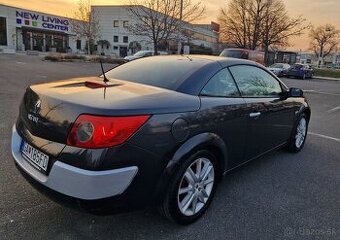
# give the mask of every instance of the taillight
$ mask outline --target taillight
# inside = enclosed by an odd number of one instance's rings
[[[95,116],[91,115],[80,115],[75,122],[68,136],[67,141],[67,145],[84,148],[102,148],[114,146],[124,143],[130,136],[134,133],[146,122],[150,116],[148,115],[138,116],[116,117]]]

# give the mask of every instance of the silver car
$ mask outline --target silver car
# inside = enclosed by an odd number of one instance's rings
[[[281,77],[284,75],[284,71],[289,69],[291,66],[289,64],[283,63],[276,63],[267,68],[269,69],[267,70],[269,70],[275,74],[276,76]]]
[[[127,56],[124,58],[124,60],[129,61],[135,60],[136,59],[145,57],[154,56],[155,54],[156,53],[152,50],[142,50],[137,52],[133,55]],[[168,52],[162,51],[158,51],[158,55],[168,55]]]

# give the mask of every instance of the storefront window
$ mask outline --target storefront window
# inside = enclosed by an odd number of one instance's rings
[[[0,17],[0,45],[7,45],[7,29],[6,18],[4,17]]]

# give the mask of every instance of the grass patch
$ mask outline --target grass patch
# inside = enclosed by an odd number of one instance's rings
[[[340,80],[340,70],[332,69],[314,69],[314,75],[317,76],[333,78],[339,78]]]

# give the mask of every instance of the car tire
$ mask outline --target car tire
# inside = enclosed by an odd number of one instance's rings
[[[183,161],[171,180],[159,210],[161,214],[170,220],[179,224],[186,225],[194,222],[202,216],[209,206],[214,196],[220,174],[219,172],[217,160],[213,154],[206,150],[199,150],[191,155]],[[198,175],[201,180],[197,178],[199,160],[201,163],[201,171]],[[208,175],[204,176],[204,170],[210,170]],[[192,174],[194,174],[197,179],[193,178]],[[192,184],[188,182],[192,180]]]
[[[288,140],[286,148],[289,152],[296,153],[300,151],[303,147],[305,143],[307,136],[308,130],[309,120],[306,114],[302,113],[297,120],[295,125],[294,126],[292,133],[289,140]]]

